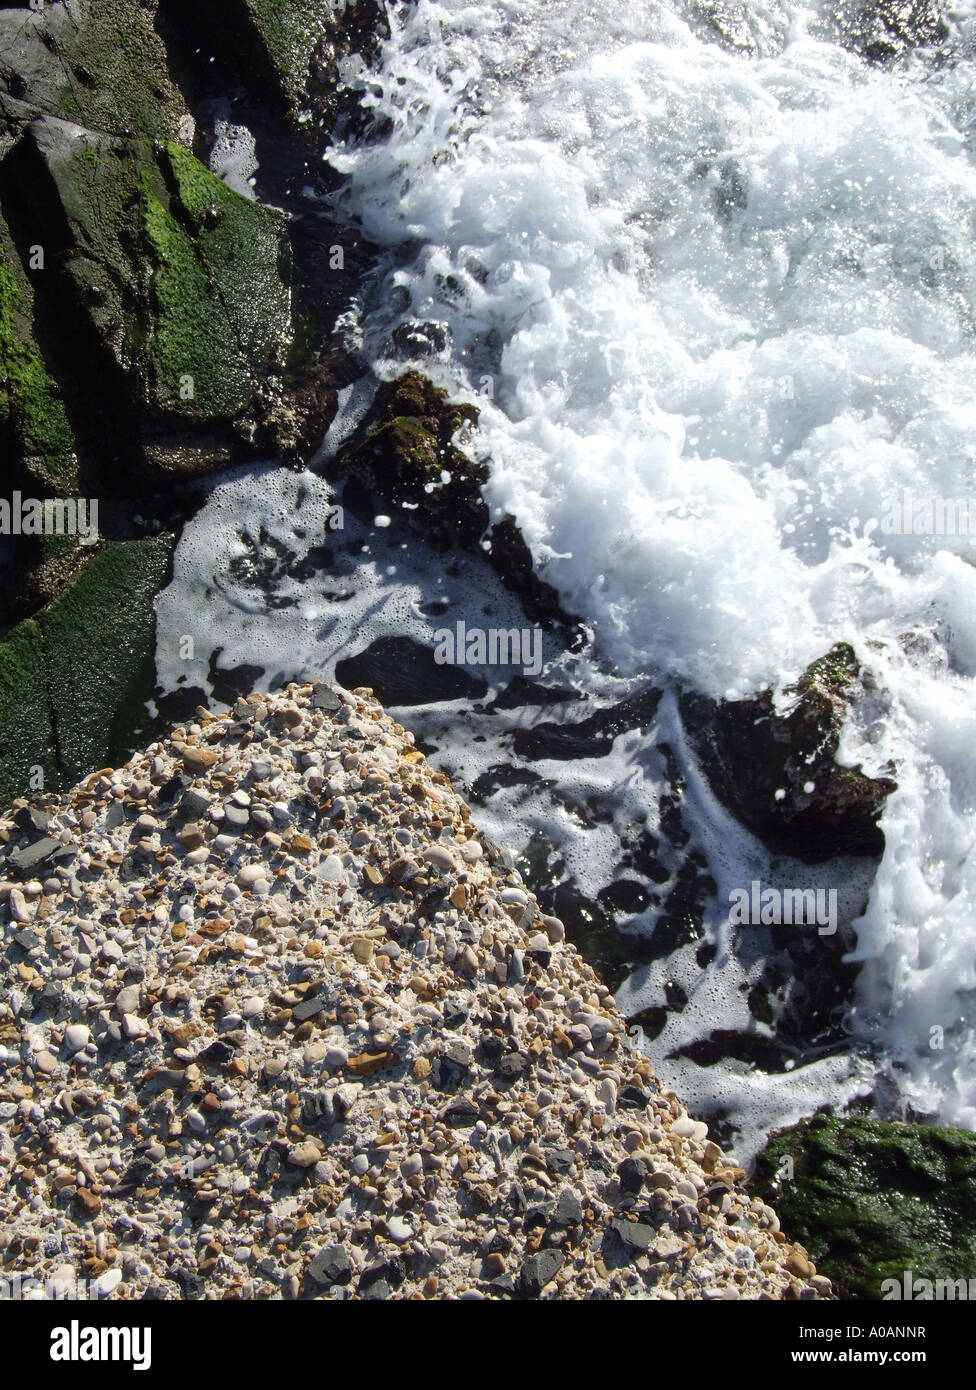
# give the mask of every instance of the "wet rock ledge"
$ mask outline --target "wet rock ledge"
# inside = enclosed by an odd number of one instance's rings
[[[0,1269],[65,1282],[87,1276],[112,1299],[228,1298],[813,1298],[831,1294],[802,1248],[787,1243],[772,1208],[740,1190],[742,1175],[658,1080],[631,1041],[610,993],[520,882],[506,853],[485,842],[461,799],[367,691],[292,685],[274,698],[255,694],[219,715],[205,711],[116,770],[102,769],[68,793],[15,804],[0,832]]]

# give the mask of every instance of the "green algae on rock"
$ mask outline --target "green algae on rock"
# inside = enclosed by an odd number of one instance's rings
[[[289,261],[283,219],[277,212],[245,199],[225,185],[178,144],[166,142],[157,157],[170,196],[163,200],[149,170],[141,173],[143,227],[153,268],[151,283],[157,310],[149,336],[157,399],[163,407],[194,418],[232,417],[246,410],[255,395],[255,368],[281,366],[290,324]],[[195,390],[188,396],[179,384],[190,376]]]
[[[49,116],[33,121],[25,136],[28,171],[37,184],[36,200],[42,209],[46,195],[53,212],[40,220],[60,229],[52,248],[57,288],[66,292],[80,338],[108,359],[104,390],[116,389],[136,414],[146,460],[165,471],[212,465],[229,457],[232,441],[229,425],[252,408],[260,415],[258,396],[283,359],[290,323],[289,261],[283,217],[233,192],[176,143],[133,140],[92,132]],[[196,440],[191,432],[175,448],[166,431],[205,424],[210,432]]]
[[[832,1279],[838,1296],[879,1300],[885,1279],[901,1280],[908,1269],[916,1279],[969,1279],[976,1267],[976,1135],[961,1130],[860,1117],[842,1118],[819,1115],[774,1134],[758,1161],[752,1189],[776,1206],[788,1238],[803,1243],[821,1273]]]
[[[31,323],[33,296],[19,265],[10,253],[0,224],[0,428],[11,436],[26,475],[47,489],[70,491],[77,486],[77,462],[74,451],[74,438],[58,385],[48,372],[33,335]],[[5,465],[0,486],[9,486],[11,480]]]
[[[0,103],[0,126],[18,126],[45,112],[103,132],[159,138],[175,136],[187,114],[186,104],[169,76],[165,44],[154,26],[155,2],[135,4],[128,0],[74,0],[70,4],[48,5],[38,10],[0,10],[0,89],[11,95]]]
[[[128,542],[105,542],[62,596],[41,613],[16,625],[0,642],[0,804],[31,789],[32,772],[40,767],[46,791],[73,783],[97,767],[125,758],[146,721],[145,707],[153,685],[154,622],[153,598],[167,577],[173,545],[173,537],[163,536]]]
[[[19,624],[0,641],[0,804],[7,805],[16,796],[59,784],[56,749],[49,698],[43,639],[39,626],[34,620],[29,619]]]
[[[407,521],[438,547],[474,545],[488,526],[489,512],[480,490],[489,475],[485,464],[472,462],[454,440],[463,426],[474,426],[479,416],[475,406],[449,402],[446,392],[432,384],[421,372],[409,371],[392,381],[380,383],[371,409],[356,435],[337,453],[329,468],[331,476],[349,479],[401,510]]]
[[[513,517],[506,515],[491,525],[490,511],[481,491],[490,474],[486,462],[472,459],[464,449],[465,434],[476,426],[480,411],[470,403],[452,401],[420,371],[410,370],[378,386],[371,408],[358,428],[327,465],[329,477],[348,481],[397,509],[398,515],[436,548],[480,549],[507,588],[518,595],[528,619],[550,628],[556,622],[574,630],[570,642],[579,646],[579,621],[561,608],[558,592],[535,572],[532,556]]]

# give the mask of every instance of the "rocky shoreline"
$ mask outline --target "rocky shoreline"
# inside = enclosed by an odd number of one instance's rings
[[[365,688],[351,693],[320,684],[249,697],[219,715],[205,711],[116,770],[102,769],[70,792],[19,803],[0,825],[0,1233],[2,1274],[67,1285],[90,1278],[98,1295],[118,1299],[326,1298],[817,1299],[831,1293],[802,1248],[788,1243],[772,1208],[741,1190],[743,1175],[653,1075],[606,988],[525,889],[506,854],[483,840],[464,802]]]

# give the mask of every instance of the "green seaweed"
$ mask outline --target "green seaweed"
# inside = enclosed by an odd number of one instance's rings
[[[16,796],[56,785],[58,778],[55,735],[49,700],[43,638],[37,622],[27,620],[14,627],[0,642],[0,805],[6,805]],[[37,768],[41,769],[42,787],[32,783],[32,775]]]
[[[968,1278],[976,1273],[976,1135],[955,1129],[856,1117],[815,1116],[773,1136],[758,1161],[753,1189],[775,1205],[788,1238],[801,1242],[841,1297],[880,1299],[884,1279],[901,1281],[907,1269],[918,1279]],[[793,1161],[792,1177],[783,1177],[785,1158]]]
[[[146,703],[152,692],[155,637],[153,599],[168,575],[174,538],[163,536],[127,542],[106,542],[59,598],[40,614],[19,624],[0,641],[0,805],[30,790],[31,768],[41,766],[46,790],[72,785],[95,768],[121,761],[130,754],[147,722]]]
[[[167,141],[159,158],[174,194],[167,207],[148,171],[140,174],[140,203],[143,238],[153,269],[154,312],[150,342],[160,403],[169,409],[196,418],[232,417],[246,408],[255,392],[255,368],[272,363],[287,332],[291,299],[280,268],[282,226],[278,215],[230,190],[181,147]]]

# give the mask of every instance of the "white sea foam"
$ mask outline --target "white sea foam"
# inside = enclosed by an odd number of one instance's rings
[[[646,0],[614,7],[577,0],[424,0],[400,14],[380,71],[361,75],[365,101],[393,122],[390,138],[333,149],[328,157],[348,178],[343,207],[390,256],[361,318],[363,350],[381,376],[400,369],[390,335],[404,319],[437,320],[449,343],[426,367],[445,387],[483,408],[476,444],[491,461],[490,505],[514,513],[546,578],[593,627],[599,656],[624,681],[643,672],[733,697],[790,678],[837,639],[850,640],[883,693],[845,737],[843,754],[875,771],[892,761],[899,785],[883,816],[888,849],[857,930],[862,989],[850,1025],[887,1063],[905,1104],[976,1127],[974,1012],[976,921],[976,579],[971,538],[884,534],[875,523],[908,485],[916,497],[961,497],[974,490],[976,221],[976,98],[972,93],[973,5],[951,9],[950,61],[937,67],[920,55],[888,68],[868,65],[840,44],[829,4],[740,6],[753,54],[708,43],[692,2],[680,11]],[[244,618],[248,600],[210,608],[215,643],[233,630],[243,659],[318,670],[343,636],[334,606],[306,593],[298,609]],[[861,1063],[821,1061],[805,1080],[735,1079],[682,1064],[678,1087],[689,1100],[721,1089],[753,1125],[864,1089]],[[613,868],[612,830],[584,831],[566,808],[526,791],[498,794],[486,815],[518,849],[540,828],[564,848],[582,884],[596,892]],[[575,767],[581,798],[601,782],[622,808],[654,808],[660,770],[636,734],[618,739],[613,758]],[[190,537],[178,555],[178,586],[205,582],[212,560]],[[451,766],[471,782],[497,747],[458,740]],[[716,879],[729,874],[703,798],[692,809]],[[390,621],[418,621],[403,588],[387,596]],[[737,995],[731,985],[708,1004],[731,1026]],[[273,511],[246,488],[222,505]],[[756,852],[736,837],[738,877]],[[945,1050],[932,1049],[933,1027],[945,1029]]]

